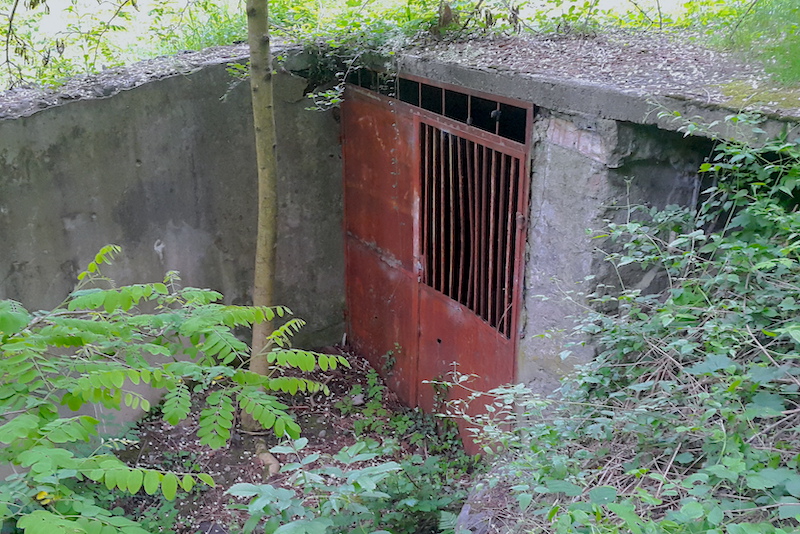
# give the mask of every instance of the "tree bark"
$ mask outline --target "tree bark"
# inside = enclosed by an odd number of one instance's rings
[[[277,183],[276,138],[273,101],[272,63],[269,32],[268,0],[247,0],[248,39],[250,54],[250,78],[258,175],[258,209],[253,304],[257,306],[274,306],[273,295],[277,230]],[[272,330],[269,322],[254,325],[253,333],[250,370],[265,375],[269,367],[264,352],[267,336]]]

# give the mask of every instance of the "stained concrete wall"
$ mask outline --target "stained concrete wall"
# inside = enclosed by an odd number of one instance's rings
[[[560,379],[577,364],[586,362],[595,355],[592,345],[571,347],[572,354],[564,359],[560,356],[567,342],[582,341],[571,335],[574,318],[584,311],[584,295],[593,291],[599,282],[609,287],[606,291],[621,287],[620,274],[627,287],[640,286],[643,290],[658,283],[658,278],[639,269],[619,273],[604,259],[611,243],[594,238],[609,220],[621,222],[629,215],[628,205],[646,205],[662,208],[670,204],[689,205],[696,201],[699,190],[698,166],[711,151],[710,142],[699,139],[685,139],[679,134],[650,127],[587,116],[540,110],[534,128],[535,142],[532,155],[532,188],[524,279],[524,308],[518,362],[518,378],[540,393],[549,393],[558,387]]]
[[[624,218],[628,204],[644,204],[660,207],[670,204],[688,205],[696,201],[699,190],[697,168],[711,150],[710,140],[687,139],[674,130],[680,125],[658,116],[650,99],[617,88],[576,81],[472,69],[459,64],[431,62],[410,55],[399,58],[401,72],[472,90],[529,102],[536,106],[531,157],[531,196],[527,218],[529,222],[524,267],[523,307],[520,318],[517,379],[530,385],[538,393],[549,394],[559,386],[559,380],[577,365],[593,358],[595,349],[589,344],[565,359],[560,357],[574,325],[574,318],[587,305],[581,294],[592,293],[597,283],[620,286],[617,274],[604,259],[608,243],[592,238],[591,231],[604,228],[606,220]],[[683,116],[703,116],[709,121],[721,119],[731,110],[712,109],[695,102],[664,97],[659,99],[663,107],[681,112]],[[626,284],[646,286],[660,283],[651,273],[629,271],[623,274]],[[767,121],[764,129],[775,134],[786,126],[778,121]]]
[[[241,84],[226,95],[230,79],[222,63],[189,74],[157,80],[105,99],[84,100],[42,110],[28,117],[0,121],[0,297],[19,300],[32,310],[55,307],[74,287],[77,274],[105,243],[121,244],[125,253],[107,273],[120,284],[161,280],[167,270],[180,270],[184,285],[218,289],[229,303],[251,303],[256,215],[256,166],[248,84]],[[284,72],[276,77],[276,115],[279,162],[279,229],[276,303],[287,305],[309,324],[296,340],[302,346],[317,346],[331,343],[342,337],[344,297],[341,225],[341,161],[337,123],[332,113],[306,112],[305,80]]]

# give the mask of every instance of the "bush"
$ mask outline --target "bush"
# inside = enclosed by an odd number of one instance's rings
[[[800,7],[795,0],[730,0],[723,2],[716,0],[704,0],[685,4],[688,8],[686,20],[692,25],[707,33],[713,44],[741,51],[761,61],[768,72],[772,73],[778,81],[789,84],[800,81],[800,13]]]
[[[274,454],[289,455],[290,461],[281,467],[294,490],[267,484],[235,484],[226,492],[234,496],[252,498],[246,508],[251,516],[243,528],[246,533],[251,532],[263,521],[265,534],[312,533],[345,533],[354,532],[426,534],[440,532],[440,521],[443,513],[453,513],[466,493],[458,487],[461,482],[443,457],[431,456],[425,459],[416,455],[396,461],[379,461],[377,457],[386,455],[388,448],[372,440],[360,441],[332,455],[302,452],[309,441],[301,439],[269,449]]]
[[[701,170],[711,183],[698,210],[673,206],[662,212],[641,207],[627,224],[609,224],[603,235],[621,247],[607,258],[616,267],[659,268],[667,287],[662,293],[649,295],[635,289],[602,287],[587,298],[595,307],[579,320],[575,333],[598,346],[598,356],[562,384],[561,398],[548,407],[520,386],[492,392],[492,411],[480,421],[489,432],[482,433],[513,458],[500,471],[517,496],[519,521],[538,532],[729,533],[779,533],[795,531],[800,519],[800,305],[800,143],[781,137],[758,147],[724,141]],[[512,432],[502,424],[529,419]]]
[[[53,311],[30,313],[15,301],[0,301],[0,444],[0,461],[22,469],[0,486],[0,522],[13,523],[27,533],[57,534],[77,531],[134,534],[146,532],[135,523],[99,506],[87,481],[94,481],[121,493],[160,493],[169,501],[180,491],[189,491],[197,484],[214,485],[210,475],[199,473],[181,474],[129,467],[107,450],[108,441],[97,440],[99,420],[87,415],[64,416],[65,408],[76,411],[87,405],[98,405],[113,411],[125,406],[150,410],[150,402],[127,387],[143,383],[166,391],[161,415],[173,425],[189,415],[191,395],[215,386],[199,419],[201,443],[217,449],[227,443],[237,407],[280,436],[298,437],[300,428],[270,390],[290,393],[326,391],[325,386],[311,380],[280,375],[279,369],[296,368],[303,371],[349,364],[342,357],[323,355],[290,348],[288,338],[304,324],[300,319],[290,318],[269,336],[267,359],[274,365],[274,374],[265,377],[230,365],[248,359],[248,346],[233,335],[233,328],[289,315],[288,308],[229,306],[215,303],[223,296],[213,291],[188,287],[179,289],[177,273],[168,273],[164,283],[130,285],[117,288],[101,275],[100,266],[120,251],[116,246],[105,247],[79,276],[79,288]],[[80,442],[95,442],[95,448],[78,447]],[[158,358],[169,363],[151,363]]]

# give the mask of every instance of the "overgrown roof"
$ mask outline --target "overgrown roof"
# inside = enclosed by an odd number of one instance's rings
[[[673,101],[689,101],[700,106],[721,107],[731,111],[750,110],[796,122],[800,117],[800,87],[782,87],[771,81],[761,65],[745,61],[733,54],[709,49],[697,43],[690,34],[613,30],[586,35],[573,34],[469,37],[459,40],[425,39],[406,49],[401,55],[407,59],[433,64],[450,65],[475,71],[532,80],[558,80],[561,85],[573,83],[585,87],[643,98],[667,97]],[[22,87],[0,93],[0,119],[26,116],[43,109],[76,100],[107,97],[155,79],[191,72],[209,64],[225,62],[247,58],[247,45],[239,44],[156,58],[121,67],[106,69],[99,73],[74,78],[56,89]],[[285,45],[278,43],[278,51],[285,50]]]
[[[783,117],[800,117],[800,87],[788,88],[776,85],[759,64],[748,62],[733,54],[710,49],[699,44],[691,34],[671,34],[664,32],[609,30],[602,33],[587,35],[533,35],[510,37],[490,36],[453,42],[427,41],[408,50],[408,55],[424,60],[456,64],[478,70],[536,78],[576,80],[644,97],[666,96],[706,104],[725,106],[735,111],[746,109]]]
[[[121,91],[133,88],[154,80],[180,74],[188,74],[209,65],[233,61],[248,57],[248,49],[246,43],[228,46],[218,46],[195,52],[189,51],[169,56],[162,56],[125,66],[108,68],[98,73],[70,78],[64,85],[53,88],[44,88],[33,86],[22,86],[0,93],[0,120],[27,116],[43,109],[60,105],[71,101],[111,97]]]

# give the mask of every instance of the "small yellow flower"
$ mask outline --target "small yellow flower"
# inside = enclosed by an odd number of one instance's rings
[[[52,500],[51,496],[48,492],[43,490],[43,491],[38,492],[35,497],[35,498],[40,504],[45,505],[51,502],[52,502]]]

